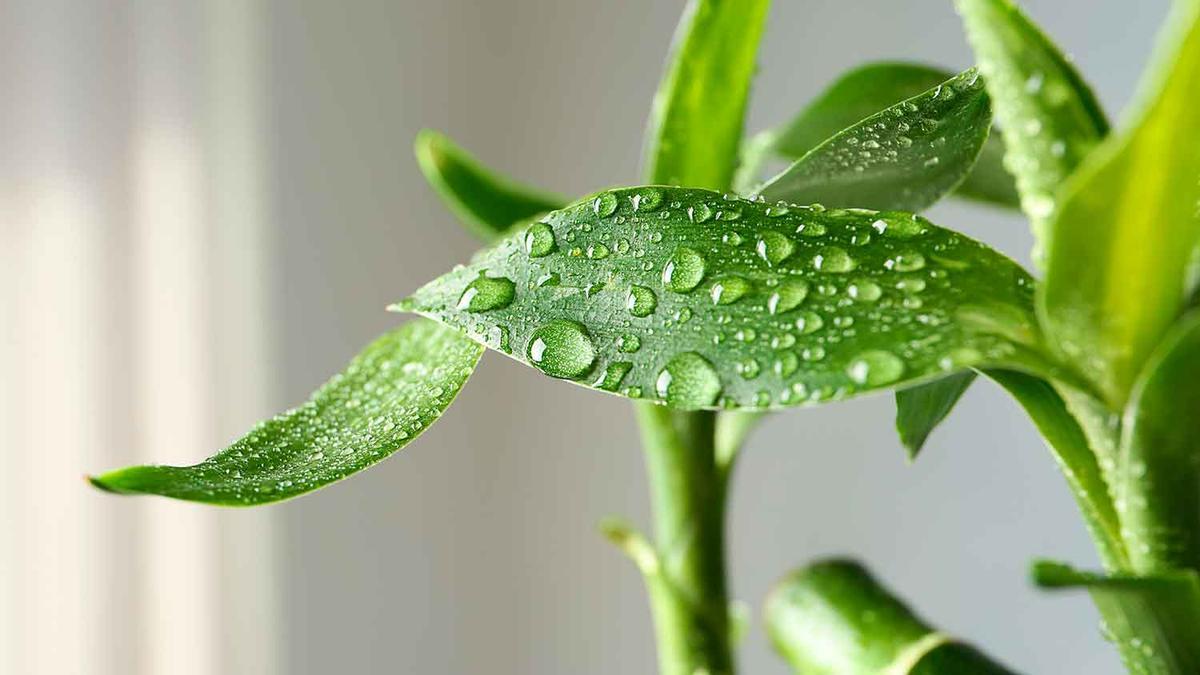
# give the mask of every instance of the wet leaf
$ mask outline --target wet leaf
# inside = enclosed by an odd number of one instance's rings
[[[369,467],[407,445],[441,416],[475,367],[483,349],[457,332],[431,321],[415,320],[384,335],[361,352],[342,373],[333,377],[303,405],[260,424],[232,446],[194,466],[136,466],[109,472],[90,479],[99,488],[125,494],[153,494],[191,501],[230,506],[246,506],[279,501],[309,492]]]
[[[969,70],[919,95],[896,104],[840,132],[813,149],[754,191],[769,201],[782,200],[799,203],[821,203],[827,206],[875,208],[922,211],[956,187],[970,170],[987,137],[992,113],[985,88],[976,71]]]
[[[964,371],[936,381],[896,391],[897,411],[895,425],[902,444],[908,452],[910,460],[915,458],[930,434],[947,416],[975,378],[975,373],[971,371]]]
[[[681,409],[784,407],[844,398],[870,390],[923,382],[981,364],[1017,363],[1022,368],[1044,368],[1030,312],[1031,280],[1017,265],[983,245],[910,214],[762,204],[696,189],[645,187],[607,191],[554,213],[421,289],[394,309],[418,312],[462,329],[478,340],[557,377],[634,398],[660,399]],[[473,289],[504,278],[516,290],[509,303],[482,311],[470,311]],[[551,254],[531,255],[530,239],[549,232],[556,243]]]

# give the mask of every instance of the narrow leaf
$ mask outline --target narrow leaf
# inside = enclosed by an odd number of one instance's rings
[[[1200,237],[1196,203],[1200,200],[1200,51],[1200,0],[1179,2],[1168,20],[1159,53],[1147,75],[1131,123],[1097,149],[1064,191],[1063,203],[1054,224],[1044,284],[1039,302],[1039,315],[1054,345],[1090,376],[1113,409],[1122,408],[1133,382],[1148,356],[1183,309],[1192,290],[1191,265]]]
[[[1047,561],[1037,561],[1031,573],[1036,584],[1045,589],[1087,589],[1103,618],[1106,633],[1117,646],[1130,672],[1148,675],[1185,675],[1200,672],[1200,578],[1192,569],[1150,576],[1112,575],[1108,576],[1077,571],[1064,564]]]
[[[781,200],[799,203],[822,203],[828,206],[878,208],[917,211],[927,208],[958,185],[969,172],[986,139],[991,121],[990,104],[982,82],[975,70],[969,70],[939,85],[867,118],[820,144],[755,192],[770,201]]]
[[[751,82],[756,68],[756,53],[769,7],[769,0],[689,0],[679,24],[662,83],[654,100],[648,127],[644,152],[644,174],[647,182],[725,190],[730,185],[735,167]]]
[[[923,382],[982,364],[1019,363],[1021,368],[1042,368],[1031,311],[1031,280],[1016,264],[985,246],[911,214],[762,204],[696,189],[643,187],[608,191],[558,211],[429,284],[393,309],[418,312],[455,326],[550,375],[630,397],[659,399],[679,409],[782,407],[844,398],[866,391]]]
[[[956,0],[970,42],[994,104],[996,116],[1007,148],[1006,167],[1015,176],[1023,208],[1030,220],[1035,239],[1035,261],[1042,258],[1041,250],[1049,240],[1049,223],[1054,212],[1058,191],[1066,179],[1107,133],[1108,126],[1102,111],[1091,91],[1070,63],[1050,40],[1009,0]]]
[[[954,73],[925,65],[901,62],[880,62],[866,64],[845,73],[815,98],[788,123],[755,135],[745,149],[737,183],[747,190],[760,182],[760,170],[769,159],[776,158],[794,162],[836,134],[907,99],[915,97],[954,77]],[[957,191],[960,195],[1005,206],[1017,206],[1015,187],[1000,163],[1004,148],[999,140],[989,137],[973,169]]]
[[[1079,507],[1105,566],[1110,569],[1121,569],[1128,565],[1128,558],[1122,541],[1117,513],[1101,468],[1084,432],[1066,403],[1053,386],[1040,378],[1017,372],[990,368],[984,373],[1008,392],[1026,412],[1035,425],[1067,481],[1069,488]]]
[[[964,371],[936,381],[896,391],[897,412],[895,425],[902,444],[907,451],[910,459],[915,459],[923,445],[936,426],[944,420],[976,377],[973,371]]]
[[[544,192],[518,184],[491,171],[447,137],[435,131],[423,130],[416,137],[414,150],[420,167],[427,180],[450,210],[477,236],[485,241],[493,241],[507,232],[514,224],[563,206],[566,200]]]
[[[1134,570],[1144,573],[1155,573],[1178,568],[1200,569],[1200,459],[1197,447],[1200,429],[1200,313],[1193,313],[1175,327],[1151,357],[1135,386],[1132,397],[1124,415],[1123,434],[1115,488],[1118,502],[1125,505],[1122,520]]]
[[[308,402],[275,418],[261,423],[235,444],[194,466],[134,466],[90,478],[98,488],[125,494],[154,494],[179,499],[228,506],[245,506],[280,501],[320,488],[375,464],[408,444],[442,415],[473,370],[483,350],[457,332],[431,321],[417,320],[383,335],[358,355],[345,370],[316,391]]]
[[[851,561],[831,560],[817,563],[792,573],[774,588],[766,603],[767,626],[773,645],[797,673],[805,675],[944,675],[999,675],[1011,672],[972,647],[933,629],[884,588],[861,566]]]

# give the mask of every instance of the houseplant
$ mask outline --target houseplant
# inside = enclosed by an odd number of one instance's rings
[[[874,64],[846,75],[786,125],[742,141],[743,117],[768,2],[693,1],[687,7],[651,118],[642,186],[605,191],[571,202],[499,178],[438,134],[423,134],[416,145],[423,170],[451,206],[492,246],[395,306],[424,316],[380,338],[302,407],[262,424],[225,451],[193,467],[133,467],[94,478],[100,488],[230,505],[275,502],[325,485],[389,456],[434,422],[468,378],[485,345],[555,376],[633,399],[643,432],[655,514],[653,544],[623,522],[607,522],[603,529],[644,571],[654,613],[662,673],[732,672],[732,628],[725,585],[723,520],[728,477],[744,436],[764,412],[896,387],[900,437],[913,453],[979,372],[998,382],[1027,409],[1063,469],[1096,542],[1107,576],[1079,573],[1046,562],[1035,567],[1041,584],[1090,588],[1131,671],[1174,673],[1198,671],[1197,449],[1187,433],[1197,355],[1191,306],[1200,162],[1192,103],[1200,92],[1200,2],[1180,0],[1135,113],[1122,131],[1112,132],[1084,82],[1044,35],[1006,1],[959,1],[981,69],[954,74],[907,63]],[[802,672],[963,672],[947,659],[975,659],[974,670],[1002,667],[922,626],[850,563],[829,562],[789,577],[768,605],[771,630],[781,652]],[[1036,235],[1041,282],[987,247],[914,215],[951,192],[1010,206],[1018,197]],[[834,620],[864,612],[895,618],[868,626]],[[773,156],[794,161],[765,182],[763,166]],[[988,134],[994,107],[1004,142]]]

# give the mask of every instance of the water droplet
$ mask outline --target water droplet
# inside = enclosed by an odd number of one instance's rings
[[[926,263],[924,256],[917,252],[909,250],[901,252],[885,262],[885,267],[894,271],[905,272],[910,272],[919,270],[924,268]]]
[[[773,368],[776,374],[782,377],[787,377],[793,374],[799,368],[799,359],[794,352],[788,351],[779,356],[774,363]]]
[[[687,247],[678,247],[663,268],[662,279],[664,285],[668,290],[678,293],[685,293],[695,288],[703,278],[705,271],[705,262],[703,256],[694,249]]]
[[[527,349],[527,355],[530,362],[551,377],[566,379],[579,379],[590,371],[596,359],[595,347],[585,328],[576,322],[560,319],[542,325],[532,333]]]
[[[714,281],[711,287],[710,292],[713,303],[719,305],[727,305],[736,302],[752,290],[752,284],[744,278],[736,276],[727,276]]]
[[[632,285],[627,293],[625,305],[631,314],[636,317],[643,317],[648,316],[656,310],[658,300],[656,294],[650,289],[646,287],[638,285]]]
[[[602,259],[607,258],[610,253],[609,247],[602,243],[597,243],[589,246],[587,250],[587,257],[591,259]]]
[[[593,203],[593,209],[596,215],[603,217],[611,216],[616,211],[618,204],[618,200],[615,194],[609,192],[605,192],[596,197]]]
[[[781,217],[787,215],[790,211],[789,206],[783,202],[778,202],[778,203],[768,208],[766,214],[768,217],[775,218]]]
[[[851,271],[857,267],[857,261],[853,258],[843,249],[839,247],[830,246],[822,249],[812,260],[812,264],[815,270],[830,273],[843,273]]]
[[[799,306],[807,297],[809,290],[809,286],[807,282],[797,279],[787,279],[781,283],[768,299],[767,307],[770,314],[779,314],[787,312]]]
[[[816,237],[826,235],[827,229],[823,223],[817,222],[806,222],[799,225],[796,230],[798,234],[804,237]],[[819,205],[814,205],[810,208],[816,209]],[[824,207],[820,207],[820,211],[824,211]]]
[[[907,293],[918,293],[922,291],[926,288],[926,281],[918,277],[909,278],[903,279],[896,283],[896,288]]]
[[[637,335],[631,334],[624,334],[618,338],[617,343],[618,350],[624,353],[635,353],[640,349],[641,343],[640,339]]]
[[[846,372],[852,381],[859,385],[873,387],[889,384],[899,379],[904,372],[905,364],[900,358],[890,352],[879,350],[870,350],[860,353],[847,367]]]
[[[874,282],[867,280],[861,280],[850,284],[847,288],[847,294],[852,298],[861,302],[875,302],[882,296],[882,289]]]
[[[488,277],[481,275],[468,284],[464,290],[457,304],[457,309],[464,309],[470,312],[483,312],[506,307],[513,301],[515,286],[510,279],[503,277]]]
[[[724,243],[731,246],[739,246],[742,242],[742,238],[740,234],[736,232],[727,232],[722,237],[723,244]]]
[[[687,212],[690,220],[697,223],[704,223],[711,219],[713,215],[713,211],[707,204],[700,202],[693,206],[688,208]]]
[[[754,358],[747,358],[737,364],[737,372],[745,379],[754,379],[760,374],[760,365]]]
[[[795,322],[795,326],[800,333],[805,335],[813,333],[821,329],[824,325],[824,320],[820,315],[813,312],[804,312]]]
[[[767,231],[760,234],[756,247],[759,256],[773,266],[780,264],[794,253],[795,243],[788,237],[778,232],[772,231]]]
[[[662,202],[662,194],[659,190],[652,188],[645,188],[637,191],[631,199],[632,205],[634,211],[652,211],[658,208]]]
[[[556,242],[553,230],[547,223],[538,222],[529,227],[524,236],[523,242],[526,253],[532,258],[544,257],[554,251],[556,247]]]
[[[925,228],[916,215],[882,218],[878,219],[872,223],[872,228],[879,233],[889,237],[900,239],[909,239],[925,232]]]
[[[659,396],[669,404],[681,408],[700,408],[710,406],[716,401],[722,389],[719,377],[710,362],[696,352],[684,352],[672,357],[660,372],[656,381],[656,390]]]
[[[801,358],[808,362],[818,361],[826,357],[826,351],[822,346],[818,345],[804,348],[801,352]]]
[[[600,377],[593,382],[592,386],[605,391],[616,391],[625,377],[633,367],[633,363],[622,361],[619,361],[609,364]]]

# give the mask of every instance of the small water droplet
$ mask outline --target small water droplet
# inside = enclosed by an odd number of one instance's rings
[[[603,217],[611,216],[616,211],[618,204],[618,200],[615,194],[609,192],[605,192],[596,197],[593,202],[593,209],[596,215]]]
[[[664,285],[668,290],[678,293],[685,293],[695,288],[703,278],[705,271],[705,262],[703,256],[694,249],[687,247],[678,247],[663,268],[662,279]]]
[[[797,234],[804,237],[818,237],[827,234],[827,227],[822,223],[813,221],[802,223],[796,229]],[[819,205],[814,205],[811,207],[815,210]],[[819,210],[823,211],[825,207],[821,206]]]
[[[900,358],[890,352],[879,350],[870,350],[860,353],[847,367],[846,372],[852,381],[859,385],[873,387],[889,384],[899,379],[904,372],[905,364]]]
[[[704,223],[711,219],[713,215],[713,211],[707,204],[700,202],[688,208],[687,212],[690,220],[697,223]]]
[[[795,244],[790,238],[776,231],[767,231],[760,234],[756,247],[757,254],[772,266],[778,265],[792,255],[795,250]]]
[[[671,358],[658,375],[656,382],[656,391],[661,398],[674,407],[685,408],[700,408],[710,406],[716,401],[722,389],[719,377],[710,362],[696,352],[683,352]]]
[[[637,335],[631,334],[624,334],[618,338],[617,343],[618,350],[624,353],[635,353],[640,349],[641,341]]]
[[[768,299],[767,307],[770,314],[779,314],[787,312],[799,306],[807,297],[809,290],[809,286],[807,282],[797,279],[787,279],[781,283]]]
[[[882,296],[882,289],[874,282],[867,280],[861,280],[850,284],[847,288],[847,294],[855,300],[862,302],[875,302]]]
[[[609,364],[600,377],[593,382],[592,386],[605,391],[616,391],[625,377],[633,367],[633,363],[622,361],[618,361]]]
[[[661,205],[662,201],[662,194],[659,190],[652,188],[644,188],[635,192],[631,200],[634,211],[653,211]]]
[[[727,276],[714,281],[711,287],[710,292],[713,303],[719,305],[727,305],[738,301],[752,290],[752,284],[744,278],[736,276]]]
[[[910,272],[919,270],[924,268],[926,263],[924,256],[920,253],[910,250],[901,252],[885,262],[885,267],[890,270],[902,272]]]
[[[830,273],[843,273],[851,271],[857,267],[857,261],[843,249],[839,247],[830,246],[822,249],[812,260],[812,264],[815,270]]]
[[[543,257],[553,252],[557,246],[553,230],[547,223],[539,222],[530,226],[524,236],[523,242],[526,253],[532,258]]]
[[[788,351],[780,355],[776,360],[773,367],[775,373],[781,377],[787,377],[793,374],[799,368],[799,359],[794,352]]]
[[[596,359],[595,347],[585,328],[576,322],[560,319],[542,325],[531,334],[527,349],[527,357],[531,363],[551,377],[566,379],[579,379],[590,371]]]
[[[737,372],[745,379],[754,379],[760,374],[760,365],[754,358],[748,358],[737,363]]]
[[[507,307],[514,298],[515,285],[510,279],[503,277],[489,277],[481,275],[469,283],[460,297],[456,307],[460,310],[464,309],[470,312],[483,312]]]
[[[804,312],[795,322],[795,327],[803,335],[811,334],[821,329],[824,325],[824,320],[820,315],[813,312]]]
[[[603,243],[597,243],[589,246],[587,250],[587,257],[591,259],[603,259],[608,257],[610,253],[610,249]]]
[[[656,310],[658,300],[656,294],[650,289],[646,287],[638,285],[632,285],[627,293],[625,305],[629,312],[636,317],[643,317],[648,316]]]

